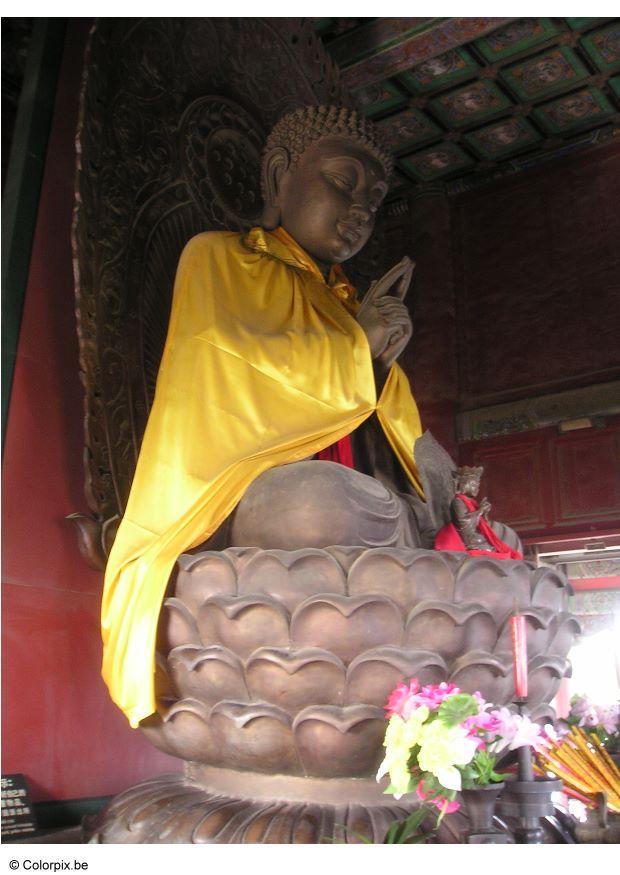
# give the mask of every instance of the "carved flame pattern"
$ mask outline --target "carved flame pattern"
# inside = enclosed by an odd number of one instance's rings
[[[80,531],[80,550],[94,568],[103,568],[119,515],[124,510],[151,401],[167,328],[175,270],[183,246],[195,234],[208,230],[241,230],[255,224],[261,210],[259,158],[265,135],[281,114],[300,105],[346,101],[338,73],[308,20],[259,18],[111,19],[99,19],[92,30],[86,60],[77,143],[78,162],[73,240],[81,379],[85,389],[85,491],[91,515],[72,515]]]

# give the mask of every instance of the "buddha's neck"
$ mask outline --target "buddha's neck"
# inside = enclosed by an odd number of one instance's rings
[[[314,263],[316,264],[322,275],[325,280],[327,281],[331,269],[331,265],[320,261],[314,258],[313,259]]]

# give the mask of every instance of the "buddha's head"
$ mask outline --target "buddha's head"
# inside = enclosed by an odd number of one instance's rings
[[[372,232],[377,211],[387,191],[393,160],[383,145],[374,126],[353,110],[336,106],[313,106],[298,109],[282,117],[268,137],[262,161],[262,188],[265,205],[262,226],[271,230],[280,224],[321,267],[346,261],[362,249]]]
[[[455,481],[456,491],[469,496],[474,497],[478,494],[482,475],[484,469],[481,467],[475,467],[461,466],[455,473],[454,477]]]

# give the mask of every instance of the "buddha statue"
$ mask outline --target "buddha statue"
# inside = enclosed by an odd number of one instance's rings
[[[207,232],[191,239],[178,265],[169,328],[152,407],[127,506],[107,564],[102,616],[104,647],[103,674],[113,696],[134,727],[154,710],[153,664],[157,619],[171,571],[180,554],[204,545],[219,549],[230,546],[289,549],[343,545],[402,547],[430,546],[437,527],[424,500],[423,479],[412,450],[423,430],[407,378],[395,362],[411,336],[411,322],[404,299],[414,264],[407,257],[373,284],[359,303],[340,265],[361,250],[371,235],[377,211],[388,190],[392,161],[371,123],[343,107],[309,107],[296,110],[280,120],[267,140],[261,172],[265,206],[262,224],[246,233]]]
[[[396,361],[413,333],[404,299],[414,266],[407,257],[357,297],[341,266],[366,244],[388,185],[391,161],[370,122],[341,107],[308,107],[282,117],[267,140],[261,172],[265,207],[261,225],[246,233],[208,232],[189,240],[178,265],[169,327],[154,399],[127,506],[108,560],[102,609],[103,674],[115,702],[157,748],[185,760],[184,774],[155,778],[119,794],[87,829],[91,842],[336,842],[336,824],[380,842],[391,821],[410,815],[418,801],[389,799],[375,779],[385,730],[384,702],[397,683],[415,676],[424,684],[447,679],[500,705],[511,701],[512,680],[507,621],[516,602],[538,622],[540,605],[554,604],[557,618],[535,645],[551,656],[535,659],[530,701],[538,707],[549,701],[563,673],[571,619],[566,612],[567,585],[547,569],[539,575],[521,563],[463,556],[464,545],[433,551],[436,535],[451,523],[455,463],[422,427],[409,382]]]

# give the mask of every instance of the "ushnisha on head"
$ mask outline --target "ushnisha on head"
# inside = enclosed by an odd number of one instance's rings
[[[297,109],[281,118],[268,137],[263,155],[261,184],[265,206],[262,221],[263,228],[272,229],[280,224],[321,267],[345,261],[360,251],[372,233],[376,212],[387,192],[393,161],[376,128],[354,110],[339,106],[311,106]]]

